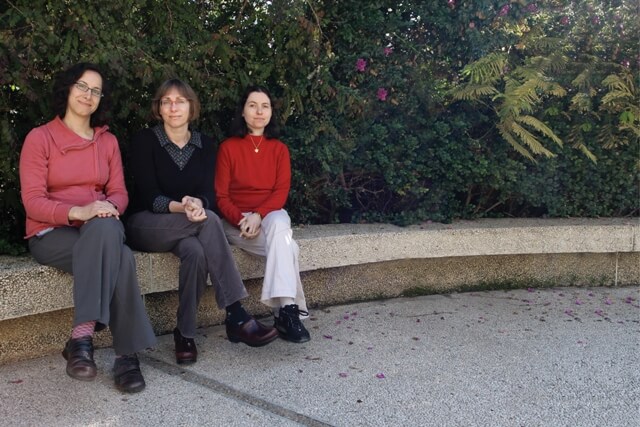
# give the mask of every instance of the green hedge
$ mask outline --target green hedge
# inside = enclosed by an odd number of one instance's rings
[[[614,216],[638,214],[638,134],[637,93],[619,95],[620,85],[602,83],[607,76],[636,76],[624,88],[636,91],[638,71],[636,6],[630,1],[587,1],[576,11],[568,1],[484,0],[402,1],[318,0],[228,1],[182,0],[163,2],[152,0],[79,1],[75,2],[11,0],[0,8],[0,208],[5,214],[0,229],[0,253],[23,252],[24,213],[19,198],[17,163],[22,142],[29,129],[50,119],[49,96],[52,74],[78,61],[91,61],[104,65],[115,88],[111,128],[120,141],[125,160],[131,135],[149,122],[148,106],[156,85],[174,75],[189,81],[202,99],[203,111],[198,127],[221,141],[225,136],[233,107],[243,87],[250,83],[266,84],[273,91],[293,161],[293,185],[288,207],[296,223],[382,221],[400,224],[493,216]],[[526,113],[542,122],[565,143],[560,146],[541,134],[534,135],[554,157],[534,156],[534,162],[520,155],[499,131],[510,108],[509,85],[516,80],[525,86],[532,76],[564,87],[565,96],[549,96],[539,88]],[[462,90],[470,90],[470,69],[489,77],[482,67],[495,67],[490,59],[499,57],[506,64],[489,83],[504,97],[456,96]],[[564,67],[543,67],[544,60],[559,60],[559,53],[573,60]]]

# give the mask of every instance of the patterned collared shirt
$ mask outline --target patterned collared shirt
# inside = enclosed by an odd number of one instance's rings
[[[196,131],[191,131],[191,136],[186,145],[182,148],[171,142],[164,129],[163,125],[159,124],[152,129],[158,140],[160,145],[165,148],[167,152],[180,170],[183,170],[191,158],[196,148],[202,148],[201,134]],[[153,213],[169,213],[169,205],[172,200],[170,198],[161,195],[154,200],[153,207]]]

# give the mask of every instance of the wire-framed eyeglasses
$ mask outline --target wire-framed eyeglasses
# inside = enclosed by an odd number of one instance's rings
[[[81,81],[77,81],[79,82],[75,82],[74,86],[79,90],[82,92],[87,93],[85,92],[90,91],[92,96],[98,97],[99,98],[103,97],[103,94],[101,90],[97,88],[91,88],[85,83]]]

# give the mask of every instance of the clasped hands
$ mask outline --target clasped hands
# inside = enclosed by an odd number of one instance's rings
[[[238,223],[241,232],[240,237],[247,239],[253,239],[260,235],[262,218],[260,214],[256,212],[248,214],[243,214],[244,216]]]
[[[207,216],[201,200],[197,198],[189,196],[184,196],[181,201],[181,204],[184,209],[184,212],[188,220],[192,222],[201,222],[206,220]]]
[[[70,209],[68,215],[68,219],[72,221],[88,221],[95,217],[103,218],[112,217],[119,219],[119,212],[111,202],[98,200],[83,206],[75,206]]]

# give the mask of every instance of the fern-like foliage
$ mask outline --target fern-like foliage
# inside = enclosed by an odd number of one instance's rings
[[[601,103],[600,110],[615,114],[617,114],[617,130],[624,134],[629,133],[637,138],[640,137],[640,105],[638,104],[639,94],[632,75],[628,68],[619,73],[607,76],[602,83],[607,87],[608,91],[602,98]],[[612,139],[606,142],[604,146],[615,146],[628,143],[628,138]]]
[[[498,118],[496,128],[501,137],[523,156],[535,162],[535,156],[553,157],[554,153],[544,146],[543,140],[547,139],[561,146],[562,141],[549,126],[533,115],[540,111],[547,97],[564,97],[567,91],[557,82],[547,75],[547,71],[553,71],[560,64],[565,64],[567,60],[562,54],[547,57],[533,56],[524,64],[509,71],[508,55],[494,52],[468,65],[462,73],[468,82],[454,89],[451,94],[454,100],[483,103],[491,108]],[[556,41],[550,40],[546,46],[556,46]]]

